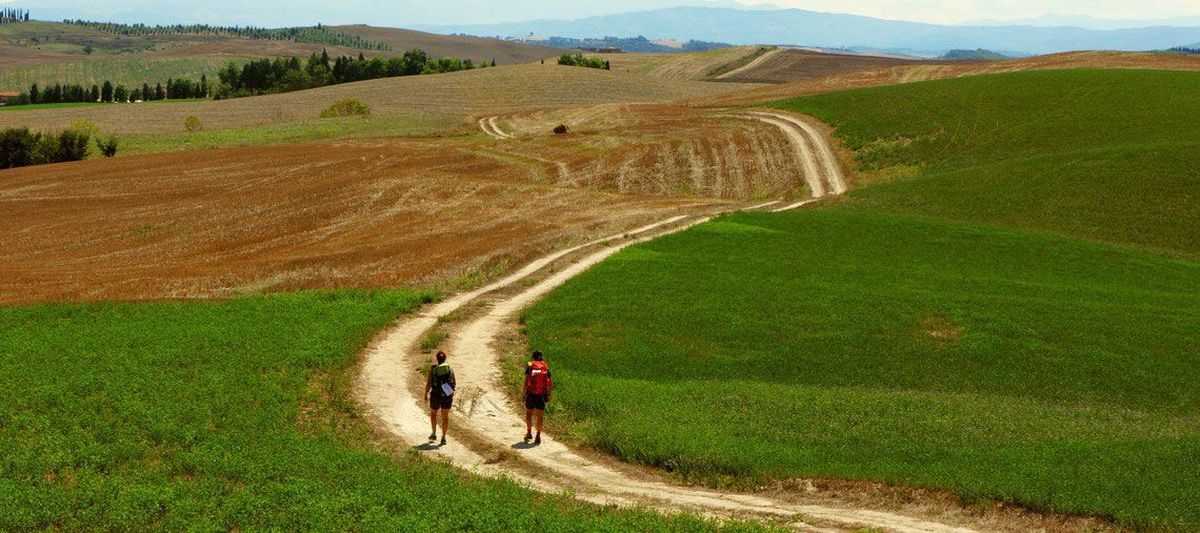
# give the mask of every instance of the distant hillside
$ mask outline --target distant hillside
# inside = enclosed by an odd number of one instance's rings
[[[423,49],[433,57],[459,57],[478,61],[494,59],[500,64],[530,63],[558,55],[559,51],[545,46],[463,35],[442,35],[404,29],[377,27],[365,25],[334,26],[332,29],[373,41],[385,43],[398,53],[415,48]]]
[[[1183,43],[1200,41],[1200,27],[1162,27],[1105,31],[1068,27],[994,26],[948,26],[911,22],[885,20],[862,16],[814,12],[796,9],[776,10],[752,10],[683,7],[571,20],[544,20],[516,23],[425,27],[439,33],[462,32],[473,34],[518,36],[532,34],[584,38],[598,35],[645,36],[652,38],[680,38],[744,44],[786,44],[832,48],[860,48],[922,51],[928,55],[940,55],[952,49],[986,49],[1038,54],[1078,50],[1161,50]]]
[[[549,37],[542,40],[531,40],[524,41],[561,49],[592,49],[615,48],[623,52],[642,53],[689,52],[707,51],[732,46],[725,43],[718,43],[692,40],[678,43],[678,46],[669,46],[640,36],[629,38],[607,36],[602,38],[593,38],[579,39],[567,37]]]
[[[958,61],[995,60],[1001,60],[1009,58],[1006,55],[984,49],[968,50],[957,49],[952,50],[941,56],[941,59]]]

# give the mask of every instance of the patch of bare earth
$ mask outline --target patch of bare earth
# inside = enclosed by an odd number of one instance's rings
[[[671,211],[709,201],[640,197],[533,182],[527,164],[488,157],[455,142],[389,140],[201,151],[33,167],[0,171],[0,304],[20,304],[48,300],[151,299],[221,297],[248,292],[340,287],[381,287],[421,284],[452,279],[499,264],[517,264],[564,243],[632,226]]]

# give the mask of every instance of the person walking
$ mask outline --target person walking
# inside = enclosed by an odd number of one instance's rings
[[[439,350],[436,355],[436,364],[431,366],[425,387],[425,394],[429,398],[431,430],[430,442],[436,441],[438,421],[440,415],[442,435],[439,445],[447,445],[446,436],[449,415],[456,386],[456,381],[454,373],[450,366],[446,364],[447,354]]]
[[[550,400],[550,396],[553,389],[553,383],[549,369],[541,351],[534,351],[532,355],[532,361],[528,363],[525,370],[526,414],[525,418],[527,430],[524,440],[527,442],[532,439],[535,445],[540,445],[546,405]],[[536,427],[536,438],[531,432]]]

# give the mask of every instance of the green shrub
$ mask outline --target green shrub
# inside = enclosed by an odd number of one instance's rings
[[[97,147],[103,156],[109,158],[113,157],[116,155],[118,148],[118,140],[114,135],[106,138],[97,138],[96,141]]]
[[[368,116],[372,113],[370,107],[356,99],[344,99],[335,102],[328,108],[320,113],[320,118],[330,118],[354,116]]]
[[[204,129],[203,125],[201,121],[198,117],[194,116],[188,116],[185,120],[184,129],[188,132],[196,132],[201,131]]]
[[[57,135],[31,132],[28,128],[12,128],[0,130],[0,169],[61,162],[78,161],[87,158],[90,134],[70,129],[65,130]]]
[[[608,62],[598,57],[586,57],[580,53],[574,54],[563,54],[558,61],[559,65],[584,67],[609,70],[610,66]]]

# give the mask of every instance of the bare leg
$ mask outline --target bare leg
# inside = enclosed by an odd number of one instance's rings
[[[527,434],[531,434],[532,428],[532,417],[533,411],[529,409],[526,409],[525,418],[526,425],[527,429]]]
[[[536,419],[536,424],[537,436],[541,434],[543,429],[544,415],[544,410],[534,410],[534,415]]]
[[[450,410],[448,409],[442,409],[441,412],[441,422],[442,434],[443,440],[446,436],[446,434],[448,425],[448,421]]]
[[[438,410],[431,407],[430,412],[431,431],[431,435],[436,434],[437,430],[437,416]]]

